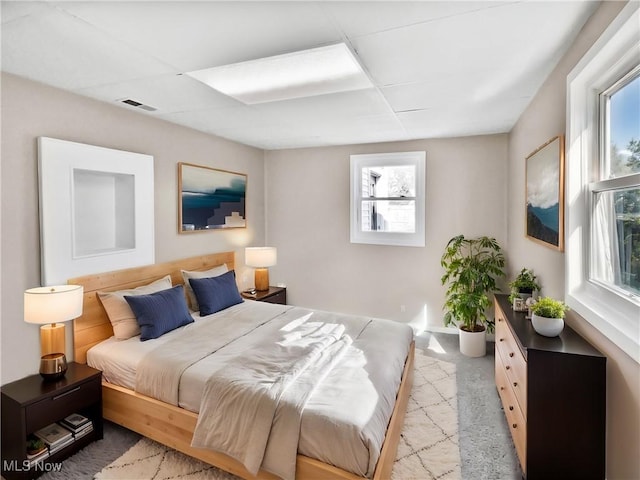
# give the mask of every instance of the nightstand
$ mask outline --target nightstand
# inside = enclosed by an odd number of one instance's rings
[[[60,462],[90,443],[103,437],[102,399],[101,372],[86,365],[70,362],[65,376],[57,381],[44,381],[40,375],[34,375],[12,382],[1,387],[1,431],[2,444],[1,448],[2,474],[6,480],[34,478],[45,472],[51,470]],[[26,444],[28,435],[52,423],[59,421],[73,413],[78,413],[90,419],[93,424],[93,431],[79,438],[38,463],[31,465],[27,458]]]
[[[252,295],[243,292],[242,294],[243,298],[263,302],[277,304],[286,305],[286,287],[278,287],[270,286],[268,291],[257,291],[256,294]]]

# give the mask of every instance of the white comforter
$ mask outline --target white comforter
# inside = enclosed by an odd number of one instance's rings
[[[259,418],[276,418],[268,435],[261,433],[259,444],[265,444],[265,437],[278,438],[275,442],[267,438],[263,458],[260,453],[244,459],[252,471],[261,462],[263,468],[287,479],[295,463],[296,443],[297,452],[363,476],[369,476],[373,473],[394,403],[402,369],[412,337],[411,329],[405,325],[387,321],[340,315],[255,302],[246,302],[200,320],[196,315],[196,322],[155,340],[140,343],[136,338],[125,341],[107,340],[88,352],[88,363],[103,370],[105,380],[131,388],[136,370],[144,364],[143,358],[151,351],[175,353],[168,347],[174,337],[188,335],[205,350],[218,350],[195,362],[180,360],[182,375],[168,375],[178,379],[178,405],[200,413],[200,421],[209,415],[200,401],[205,390],[230,391],[218,381],[229,382],[233,378],[255,378],[257,374],[260,382],[265,381],[261,371],[263,358],[256,358],[257,346],[266,338],[279,338],[280,346],[266,355],[277,358],[288,350],[307,349],[306,369],[296,369],[297,374],[291,376],[287,368],[275,373],[282,381],[267,380],[268,389],[279,402],[268,401],[267,414]],[[312,334],[316,321],[330,326],[332,341],[321,340],[322,348],[308,347],[319,342]],[[216,431],[228,421],[220,411],[211,417]],[[282,410],[291,412],[293,428],[278,423]],[[208,324],[214,335],[207,340],[197,331],[200,324]],[[217,380],[210,380],[212,372],[218,372]],[[340,351],[338,355],[328,355],[334,348]],[[287,332],[286,325],[298,327]],[[254,403],[261,406],[263,401],[253,399]],[[292,358],[283,362],[296,364]]]

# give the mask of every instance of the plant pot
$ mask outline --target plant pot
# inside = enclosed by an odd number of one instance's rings
[[[470,332],[459,328],[459,335],[460,351],[463,355],[471,357],[481,357],[486,355],[486,329],[476,332]]]
[[[564,327],[564,320],[561,318],[551,318],[543,317],[533,314],[532,317],[532,325],[535,331],[539,334],[548,337],[555,337],[559,335],[562,331]]]

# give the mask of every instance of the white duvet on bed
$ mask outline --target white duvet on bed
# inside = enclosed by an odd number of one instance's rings
[[[302,418],[298,452],[363,476],[372,476],[393,407],[404,363],[413,335],[412,330],[406,325],[384,320],[363,323],[362,317],[336,315],[353,342],[336,366],[332,369],[319,387],[314,390],[305,407]],[[168,333],[157,339],[140,343],[138,336],[121,342],[111,337],[88,351],[88,364],[103,371],[104,380],[134,390],[137,366],[146,354],[162,346],[195,324],[191,324]],[[199,410],[203,389],[211,373],[223,368],[237,355],[250,355],[257,335],[263,334],[275,326],[268,322],[249,334],[241,336],[212,355],[189,367],[181,377],[179,389],[179,406],[194,412]],[[248,312],[259,317],[279,315],[292,307],[256,302],[245,302],[204,318],[194,313],[195,322],[216,322],[225,326],[237,316],[245,316]],[[309,310],[298,309],[302,312],[313,312]]]

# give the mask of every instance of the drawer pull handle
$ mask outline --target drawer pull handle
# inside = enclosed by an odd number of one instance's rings
[[[518,383],[517,382],[513,382],[513,386],[516,387],[518,386]]]
[[[510,411],[513,411],[514,407],[510,405],[509,408]]]
[[[501,386],[500,389],[501,391],[506,390],[504,389],[506,388]]]
[[[61,394],[57,395],[52,398],[53,401],[57,400],[75,392],[80,390],[82,388],[79,386],[73,389]]]
[[[514,356],[514,352],[510,352],[509,355],[509,357],[513,357]]]
[[[502,342],[504,341],[504,338],[500,338],[499,341]]]
[[[506,370],[510,370],[511,367],[507,365],[505,368]]]
[[[517,428],[517,424],[515,422],[513,425],[512,423],[512,426],[515,430]]]

